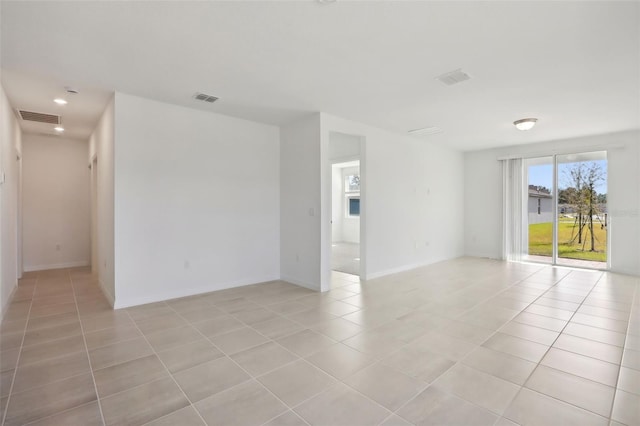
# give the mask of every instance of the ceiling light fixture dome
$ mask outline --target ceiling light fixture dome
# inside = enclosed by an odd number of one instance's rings
[[[537,118],[525,118],[523,119],[517,120],[513,123],[518,130],[524,131],[532,129],[535,125],[538,120]]]
[[[59,105],[66,105],[68,102],[64,99],[60,98],[56,98],[55,100],[54,98],[54,102]]]
[[[57,127],[55,127],[54,130],[58,132],[63,132],[65,129],[63,127],[59,126]]]

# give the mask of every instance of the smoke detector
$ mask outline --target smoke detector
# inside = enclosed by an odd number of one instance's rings
[[[451,86],[462,82],[470,79],[470,76],[464,72],[460,69],[456,69],[458,70],[450,71],[435,78],[447,86]]]
[[[219,98],[214,96],[205,94],[203,93],[197,93],[192,97],[197,100],[206,102],[211,103],[212,103],[216,102]]]

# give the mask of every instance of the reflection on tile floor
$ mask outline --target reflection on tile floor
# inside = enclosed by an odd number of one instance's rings
[[[25,273],[2,322],[0,344],[0,412],[4,425],[202,425],[206,424],[271,425],[390,425],[427,424],[462,425],[555,424],[640,425],[640,351],[639,278],[596,271],[584,271],[470,258],[462,258],[362,283],[354,276],[334,272],[332,290],[322,295],[281,281],[276,281],[115,311],[111,310],[89,271],[83,268]]]
[[[333,242],[331,250],[331,268],[333,271],[342,272],[347,274],[358,275],[360,274],[360,246],[358,243],[340,242]]]

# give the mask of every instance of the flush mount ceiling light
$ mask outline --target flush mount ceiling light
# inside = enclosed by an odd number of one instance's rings
[[[532,129],[535,125],[537,121],[537,118],[525,118],[523,119],[517,120],[513,123],[518,130],[524,131]]]
[[[59,105],[66,105],[68,102],[65,100],[61,98],[58,98],[54,99],[54,102]]]
[[[63,128],[64,127],[58,126],[53,129],[57,132],[64,132],[65,129]]]

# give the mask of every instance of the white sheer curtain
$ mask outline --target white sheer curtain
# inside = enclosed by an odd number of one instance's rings
[[[522,158],[515,158],[502,160],[503,166],[503,224],[504,228],[503,237],[503,258],[512,261],[519,261],[522,259],[523,247],[523,224],[525,208],[524,207],[524,185],[523,162]]]

